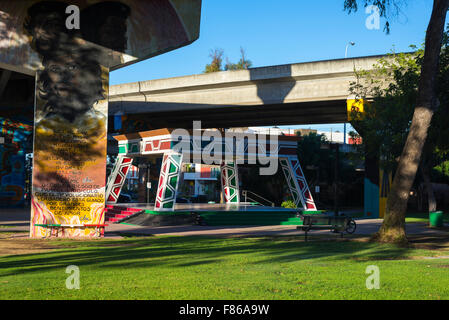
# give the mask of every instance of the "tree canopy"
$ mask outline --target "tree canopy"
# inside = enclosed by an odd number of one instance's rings
[[[366,7],[370,5],[376,6],[379,10],[379,16],[388,19],[385,23],[384,30],[387,34],[390,33],[390,24],[388,20],[398,14],[400,10],[400,2],[402,1],[396,0],[362,0],[363,6]],[[358,11],[358,0],[344,0],[344,10],[350,13]]]
[[[365,106],[365,111],[363,115],[353,114],[353,124],[363,135],[364,142],[362,151],[370,155],[380,154],[380,167],[392,172],[397,168],[398,161],[409,133],[420,79],[424,53],[424,48],[409,54],[403,53],[397,54],[393,53],[384,58],[380,59],[374,70],[368,72],[362,71],[357,72],[357,81],[351,83],[350,92],[360,98],[372,97],[373,101]],[[436,167],[441,168],[440,173],[444,174],[445,163],[448,159],[449,153],[449,94],[449,30],[446,30],[440,54],[440,63],[438,77],[437,95],[439,104],[431,123],[424,148],[420,169],[424,170]],[[435,173],[440,170],[436,168]]]
[[[418,85],[412,118],[405,142],[394,177],[388,198],[385,214],[385,218],[379,231],[374,237],[377,241],[403,244],[408,242],[405,227],[405,214],[410,193],[419,165],[423,160],[423,154],[426,149],[426,142],[432,123],[432,119],[439,104],[437,89],[440,84],[438,76],[439,70],[441,48],[444,41],[444,32],[447,13],[449,9],[449,0],[434,0],[431,17],[426,32],[425,45]],[[385,17],[388,9],[399,8],[399,0],[364,0],[364,5],[377,5],[380,15]],[[357,0],[344,0],[344,6],[347,11],[357,10]],[[389,33],[389,25],[385,26]]]
[[[209,73],[222,71],[223,56],[224,52],[223,49],[221,49],[217,48],[217,49],[212,50],[209,55],[209,56],[212,60],[210,64],[207,64],[205,68],[204,73]]]
[[[223,67],[223,63],[224,49],[216,49],[212,50],[209,56],[212,60],[211,63],[206,65],[204,72],[205,73],[217,72],[222,71],[243,70],[247,70],[252,66],[252,62],[246,58],[245,50],[241,46],[240,51],[241,55],[240,60],[236,63],[231,62],[226,58],[227,62]]]

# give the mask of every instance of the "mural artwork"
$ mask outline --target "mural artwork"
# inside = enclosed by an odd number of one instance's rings
[[[0,133],[4,140],[0,147],[0,206],[16,207],[24,205],[25,187],[25,155],[24,150],[29,149],[30,139],[32,132],[32,126],[22,122],[0,117]]]
[[[41,57],[42,68],[37,71],[36,92],[34,161],[32,207],[32,227],[30,232],[32,237],[45,237],[47,230],[44,224],[70,225],[74,227],[62,229],[62,235],[72,237],[95,236],[97,233],[94,227],[85,227],[84,225],[102,225],[103,221],[106,165],[108,69],[102,63],[102,51],[79,38],[76,33],[65,28],[65,12],[66,4],[59,2],[41,2],[30,7],[24,25],[25,29],[29,36],[32,47]],[[117,37],[125,35],[116,33]]]
[[[30,237],[44,237],[48,235],[48,226],[58,226],[57,235],[68,237],[92,237],[100,235],[96,226],[104,224],[107,141],[109,71],[190,43],[198,37],[201,1],[165,0],[151,0],[95,1],[77,0],[70,3],[62,1],[16,1],[0,3],[0,62],[16,69],[36,72],[36,98],[34,128],[34,154],[31,226]],[[66,10],[69,5],[77,5],[80,10],[80,28],[68,28],[66,22],[68,15]]]

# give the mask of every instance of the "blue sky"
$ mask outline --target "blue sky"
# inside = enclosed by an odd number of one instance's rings
[[[346,44],[350,41],[356,42],[355,46],[349,48],[348,57],[382,54],[389,52],[393,49],[397,52],[410,51],[409,44],[419,46],[423,43],[432,8],[432,0],[401,0],[401,12],[390,20],[391,32],[388,36],[383,31],[384,19],[381,19],[381,30],[368,30],[364,24],[368,16],[362,6],[357,13],[349,15],[343,11],[343,0],[322,0],[318,1],[292,0],[203,0],[200,37],[197,41],[188,46],[112,72],[110,78],[110,84],[115,84],[195,74],[203,73],[204,67],[210,61],[209,54],[213,48],[222,48],[230,61],[238,61],[241,45],[255,67],[340,58],[344,57]],[[343,125],[314,126],[327,131],[332,127],[339,131]]]

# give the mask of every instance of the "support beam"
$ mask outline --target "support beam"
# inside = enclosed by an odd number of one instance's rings
[[[12,73],[11,71],[7,70],[3,70],[1,74],[0,81],[0,98],[1,98],[7,85]]]
[[[221,172],[221,179],[222,189],[224,200],[226,204],[236,204],[240,203],[240,198],[238,172],[238,167],[237,163],[233,162],[226,163],[222,163],[221,168],[220,166]]]
[[[119,197],[123,186],[126,180],[127,175],[130,168],[134,159],[122,156],[119,156],[116,161],[114,168],[108,179],[106,191],[106,199],[107,203],[113,204],[117,203]]]
[[[299,160],[297,156],[292,156],[288,157],[280,157],[279,161],[288,184],[293,200],[298,208],[301,207],[306,211],[311,210],[317,210],[316,206],[310,191],[304,175],[300,165]]]
[[[34,131],[34,147],[32,187],[30,236],[34,238],[45,238],[46,231],[45,224],[65,224],[73,226],[65,230],[64,237],[88,238],[101,236],[93,225],[104,224],[107,141],[108,97],[109,69],[103,64],[101,52],[89,43],[79,42],[72,38],[65,38],[52,51],[37,51],[43,58],[43,65],[37,74],[36,81]]]
[[[165,153],[163,159],[160,175],[157,193],[156,196],[155,211],[174,211],[175,206],[176,202],[177,191],[182,167],[182,154],[174,153]]]

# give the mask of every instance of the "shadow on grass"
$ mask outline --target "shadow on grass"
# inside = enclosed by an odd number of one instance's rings
[[[407,212],[406,215],[406,220],[408,220],[412,222],[416,221],[417,222],[421,222],[428,223],[429,221],[429,213],[415,212]],[[445,212],[443,214],[443,219],[444,223],[449,223],[449,213]]]
[[[5,236],[9,235],[10,234],[15,234],[19,233],[24,234],[28,234],[28,231],[24,230],[15,230],[12,228],[16,228],[15,227],[5,228],[0,227],[0,235]],[[10,230],[12,229],[14,230]]]
[[[412,245],[416,248],[428,250],[447,250],[449,246],[449,234],[445,235],[437,235],[439,236],[431,235],[426,235],[422,236],[416,235],[409,236],[409,240]]]
[[[30,225],[30,223],[28,222],[17,222],[13,223],[2,223],[0,224],[0,228],[7,228],[16,227],[20,227],[24,226],[25,227]]]
[[[218,263],[230,258],[238,259],[240,254],[250,264],[286,263],[304,260],[317,259],[340,261],[350,259],[354,261],[358,260],[395,259],[405,258],[411,249],[371,243],[354,241],[313,241],[306,243],[296,237],[222,238],[198,237],[160,237],[154,238],[119,240],[89,241],[55,241],[55,245],[60,246],[59,250],[42,253],[0,257],[0,276],[48,271],[63,268],[69,265],[89,266],[103,270],[112,269],[149,267],[162,266],[172,268],[183,268]]]

